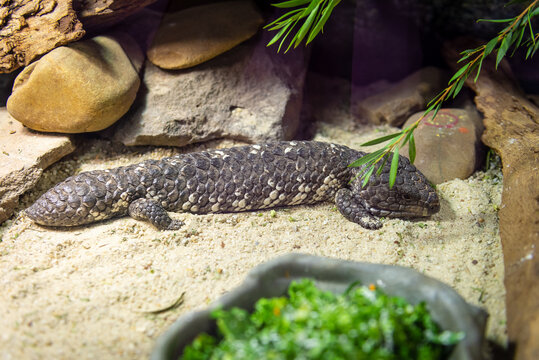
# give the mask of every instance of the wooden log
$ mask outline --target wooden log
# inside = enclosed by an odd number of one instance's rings
[[[474,73],[465,83],[476,93],[475,102],[479,111],[483,112],[485,129],[481,140],[497,152],[502,160],[503,183],[502,204],[499,212],[500,234],[504,255],[506,298],[507,328],[509,340],[517,344],[514,360],[539,360],[539,281],[539,260],[536,249],[539,245],[539,175],[537,168],[539,161],[539,110],[522,92],[515,81],[508,63],[504,59],[496,71],[492,55],[484,61],[479,79],[474,83]],[[448,44],[445,48],[445,55],[449,64],[455,65],[461,51],[476,48],[478,43],[462,39]]]
[[[73,5],[78,15],[86,30],[95,30],[104,27],[110,26],[115,24],[137,11],[157,1],[158,0],[74,0]]]
[[[71,0],[14,0],[10,1],[0,1],[0,49],[0,73],[8,73],[28,64],[37,57],[44,54],[57,47],[79,39],[85,34],[82,25],[73,9]]]

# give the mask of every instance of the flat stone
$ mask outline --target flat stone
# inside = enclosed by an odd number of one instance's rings
[[[13,117],[31,129],[47,132],[74,133],[90,132],[101,130],[111,125],[127,112],[135,98],[140,82],[136,69],[118,42],[110,36],[99,36],[88,40],[57,48],[24,69],[15,80],[13,91],[7,102],[7,109]]]
[[[253,36],[263,22],[263,18],[252,1],[248,0],[236,0],[209,4],[190,8],[180,11],[166,14],[156,34],[152,45],[148,51],[148,57],[153,64],[165,69],[179,69],[188,68],[200,64],[225,52]]]
[[[482,144],[480,139],[483,129],[480,117],[476,110],[456,109],[445,108],[440,110],[434,120],[430,114],[422,121],[414,132],[414,136],[416,147],[416,158],[414,164],[432,183],[439,184],[456,178],[464,179],[470,176],[482,163],[484,153]],[[419,112],[410,117],[406,122],[403,127],[411,125],[421,117],[424,112]],[[407,143],[401,150],[401,154],[408,156],[409,147]]]
[[[476,92],[475,100],[477,107],[484,115],[485,132],[482,137],[483,142],[497,152],[502,160],[503,183],[502,202],[499,213],[500,233],[504,255],[506,296],[507,326],[509,340],[516,343],[515,360],[539,359],[539,261],[537,254],[539,243],[539,108],[527,99],[513,79],[513,75],[506,61],[502,61],[496,71],[493,59],[487,58],[484,62],[478,81],[474,83],[472,77],[466,84]],[[476,41],[471,43],[461,39],[449,44],[445,47],[448,63],[455,64],[461,50],[477,47]]]
[[[266,34],[259,39],[242,44],[230,51],[210,61],[190,69],[178,71],[162,70],[149,62],[145,64],[143,88],[132,109],[115,128],[114,139],[128,145],[163,145],[178,146],[220,138],[228,138],[250,142],[261,142],[274,140],[291,139],[298,128],[306,66],[306,58],[303,48],[286,54],[276,54],[275,49],[265,47],[271,34]]]
[[[75,147],[68,136],[38,134],[27,129],[20,123],[12,118],[5,108],[0,108],[0,162],[3,166],[0,166],[0,224],[11,216],[20,196],[35,185],[41,176],[43,170],[64,156],[72,152]]]
[[[428,67],[414,73],[397,83],[393,84],[383,91],[359,101],[353,105],[354,113],[358,116],[360,121],[375,124],[388,124],[394,126],[399,126],[403,124],[409,116],[425,108],[427,103],[439,93],[444,87],[447,82],[447,73],[435,67]]]

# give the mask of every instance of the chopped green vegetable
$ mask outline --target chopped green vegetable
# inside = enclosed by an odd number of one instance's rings
[[[289,288],[289,297],[263,298],[258,301],[252,314],[242,309],[216,310],[211,314],[217,321],[219,338],[203,333],[184,349],[182,360],[212,359],[409,359],[442,359],[448,356],[453,346],[463,338],[464,334],[440,330],[431,317],[424,302],[414,306],[404,299],[385,295],[373,285],[369,287],[350,287],[342,296],[318,289],[310,279],[292,283]]]

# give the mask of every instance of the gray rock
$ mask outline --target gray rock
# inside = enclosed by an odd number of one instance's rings
[[[33,187],[39,179],[44,169],[74,150],[74,146],[68,136],[38,134],[29,130],[9,115],[5,108],[0,108],[0,161],[1,165],[0,170],[0,224],[11,216],[20,196],[25,192]]]
[[[440,91],[442,90],[447,82],[447,74],[443,71],[437,68],[431,67],[427,67],[412,74],[399,82],[392,85],[383,91],[359,101],[354,100],[353,110],[360,120],[376,124],[388,124],[394,126],[400,126],[412,114],[425,108],[427,103]],[[359,89],[354,92],[361,92]]]
[[[260,142],[292,138],[298,128],[303,86],[305,75],[305,52],[299,48],[285,55],[277,55],[274,48],[265,48],[271,34],[265,35],[247,42],[209,61],[190,69],[169,71],[159,69],[148,61],[145,65],[143,87],[132,109],[117,126],[113,138],[127,145],[166,145],[179,146],[219,138],[230,138],[253,142]]]
[[[484,127],[478,112],[474,109],[441,109],[433,121],[431,115],[423,120],[414,132],[416,147],[416,158],[414,164],[432,183],[439,184],[457,178],[464,179],[468,177],[479,167],[483,159],[483,146],[480,140]],[[420,112],[410,117],[404,125],[405,128],[415,122],[424,112]],[[408,144],[401,149],[401,154],[408,156]]]

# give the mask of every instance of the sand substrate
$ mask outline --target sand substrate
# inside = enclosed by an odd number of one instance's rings
[[[502,252],[498,228],[497,210],[500,205],[502,185],[498,171],[478,172],[466,180],[453,180],[436,187],[441,199],[441,212],[429,219],[419,221],[385,220],[382,230],[370,231],[344,219],[331,203],[233,214],[201,215],[174,213],[172,217],[184,220],[186,225],[178,231],[158,231],[150,225],[125,217],[87,226],[68,229],[38,227],[20,212],[55,183],[77,172],[118,166],[175,154],[179,150],[148,148],[125,149],[101,140],[93,140],[79,147],[77,152],[48,169],[35,190],[21,198],[18,212],[0,228],[0,359],[136,359],[147,358],[157,337],[182,314],[205,307],[210,302],[241,283],[247,272],[256,265],[283,254],[298,252],[352,260],[408,266],[447,283],[471,303],[485,308],[490,315],[486,337],[502,346],[506,342]],[[362,142],[396,130],[390,128],[348,129],[320,123],[316,140],[338,142],[358,149]],[[186,301],[176,309],[158,315],[147,312],[171,305],[184,292]],[[217,145],[225,148],[233,142],[222,142],[187,148],[191,151]]]

